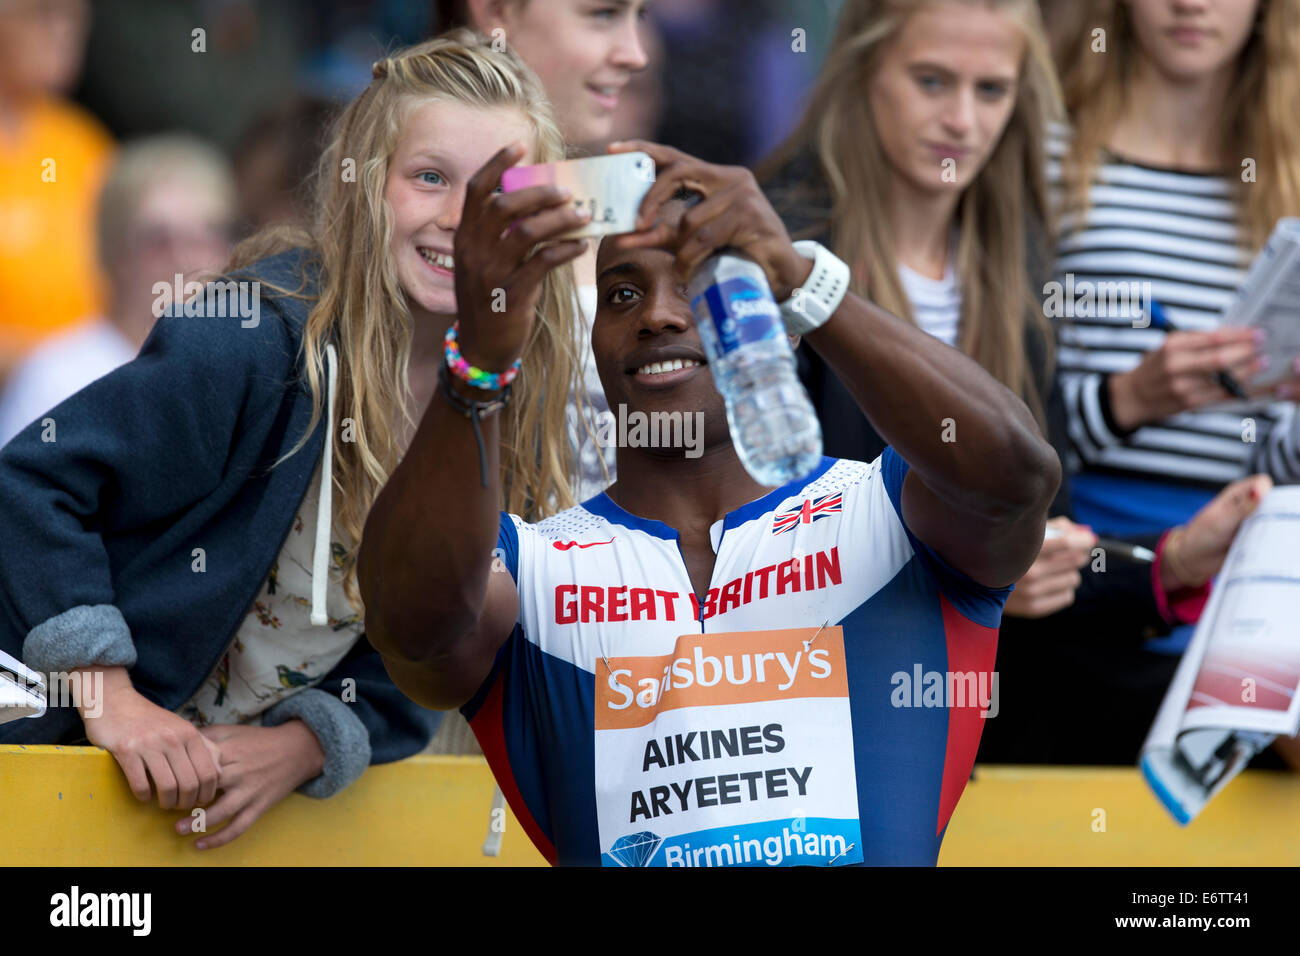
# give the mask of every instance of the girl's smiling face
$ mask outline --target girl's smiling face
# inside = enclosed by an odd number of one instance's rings
[[[531,0],[501,3],[477,2],[484,32],[500,27],[506,41],[541,79],[568,143],[589,143],[609,138],[622,93],[633,74],[647,67],[648,60],[640,32],[648,0]]]
[[[452,314],[456,312],[453,247],[470,178],[497,152],[514,141],[522,141],[530,147],[524,163],[535,163],[535,137],[528,117],[510,106],[484,109],[449,100],[425,100],[408,106],[390,163],[384,194],[390,209],[393,227],[390,247],[399,283],[413,312]]]

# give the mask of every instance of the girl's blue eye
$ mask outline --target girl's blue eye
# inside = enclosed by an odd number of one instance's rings
[[[445,181],[441,175],[432,171],[426,171],[419,174],[421,181],[431,185],[437,185],[445,183]],[[436,182],[431,182],[424,177],[435,177]]]
[[[916,78],[919,86],[928,91],[937,90],[943,84],[939,77],[931,75],[923,75]]]
[[[992,82],[979,85],[980,92],[986,99],[997,99],[1005,96],[1009,92],[1008,88],[1005,84]]]

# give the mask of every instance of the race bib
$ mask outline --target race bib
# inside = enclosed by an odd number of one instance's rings
[[[595,779],[602,864],[609,866],[766,866],[843,864],[863,861],[843,634],[834,627],[681,636],[672,654],[649,657],[613,657],[596,660]]]

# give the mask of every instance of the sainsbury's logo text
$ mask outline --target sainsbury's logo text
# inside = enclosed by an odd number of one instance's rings
[[[777,682],[777,691],[785,692],[795,685],[804,656],[804,650],[795,650],[791,661],[784,650],[765,653],[741,654],[738,661],[729,653],[721,658],[705,655],[702,647],[697,645],[693,650],[693,658],[679,657],[664,666],[660,679],[642,678],[639,683],[642,692],[636,693],[620,679],[632,677],[633,671],[625,669],[613,670],[609,676],[609,689],[622,697],[620,702],[611,702],[607,705],[616,711],[631,706],[634,700],[640,707],[654,707],[662,695],[670,689],[683,690],[697,684],[701,688],[710,688],[719,684],[725,676],[727,683],[737,686],[748,684],[752,680],[762,685],[771,677]],[[832,671],[827,649],[812,649],[806,657],[812,679],[826,679]]]
[[[830,626],[811,640],[816,628],[710,634],[680,635],[672,653],[666,655],[615,657],[599,661],[596,685],[596,730],[638,727],[653,723],[659,715],[684,707],[713,706],[848,695],[842,634],[837,626]]]

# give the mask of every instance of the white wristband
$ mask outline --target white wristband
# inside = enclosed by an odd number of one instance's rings
[[[837,309],[848,291],[850,280],[849,266],[817,242],[805,240],[794,243],[794,248],[802,256],[814,261],[813,270],[801,288],[795,289],[791,297],[780,305],[783,322],[789,334],[806,334],[823,325]]]

